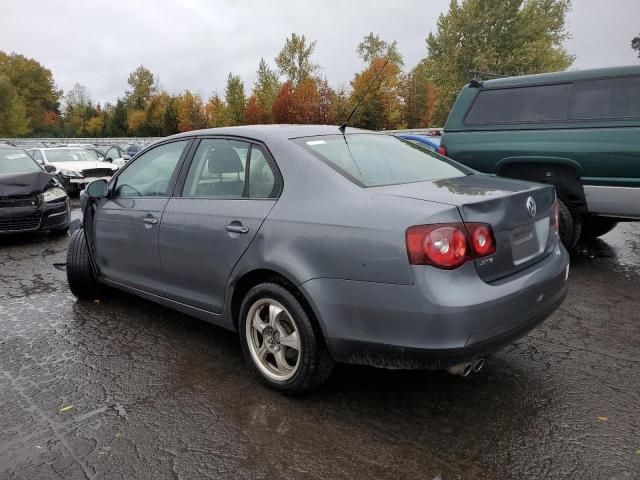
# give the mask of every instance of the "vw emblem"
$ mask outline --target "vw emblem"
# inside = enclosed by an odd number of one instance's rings
[[[531,217],[535,217],[537,210],[536,202],[535,202],[534,198],[530,196],[530,197],[527,198],[526,203],[526,208],[528,212]]]

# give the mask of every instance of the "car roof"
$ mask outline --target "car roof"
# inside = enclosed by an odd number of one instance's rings
[[[621,66],[619,67],[614,67],[593,69],[577,70],[529,75],[517,76],[493,79],[482,81],[483,88],[490,88],[525,85],[575,81],[580,80],[590,80],[594,79],[625,76],[640,75],[640,66]]]
[[[305,137],[341,134],[338,126],[324,125],[271,124],[269,125],[252,125],[216,128],[190,131],[168,137],[169,138],[188,138],[196,136],[217,135],[224,135],[244,137],[266,142],[272,140],[281,140]],[[345,134],[354,133],[377,133],[372,131],[347,127]]]

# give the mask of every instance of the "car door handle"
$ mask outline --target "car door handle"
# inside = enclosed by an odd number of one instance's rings
[[[249,228],[245,226],[240,225],[230,224],[225,227],[225,230],[228,232],[241,234],[245,234],[249,232]]]
[[[155,218],[151,218],[147,217],[143,219],[143,221],[144,223],[154,225],[158,223],[158,220]]]

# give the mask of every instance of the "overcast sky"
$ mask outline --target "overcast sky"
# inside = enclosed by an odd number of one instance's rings
[[[77,82],[86,86],[95,100],[112,102],[126,90],[128,74],[142,63],[159,76],[162,87],[173,93],[189,88],[207,97],[216,90],[222,96],[228,72],[238,74],[243,78],[247,92],[251,90],[259,58],[263,57],[272,64],[286,37],[295,31],[317,41],[315,59],[333,86],[345,85],[364,66],[355,53],[356,44],[370,31],[377,32],[386,40],[397,40],[407,66],[412,66],[426,54],[425,36],[436,29],[437,16],[448,8],[449,0],[362,1],[348,0],[272,0],[268,1],[248,0],[158,0],[146,2],[130,0],[27,0],[15,1],[3,0],[0,22],[0,50],[17,52],[36,59],[52,70],[57,85],[66,91]],[[631,39],[640,33],[640,0],[575,0],[567,24],[572,36],[565,47],[577,57],[573,69],[640,63],[630,46]]]

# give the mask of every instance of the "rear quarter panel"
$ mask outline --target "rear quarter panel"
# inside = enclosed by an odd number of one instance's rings
[[[426,223],[461,221],[457,207],[413,199],[392,197],[354,184],[291,142],[291,146],[269,146],[283,174],[284,185],[281,197],[269,214],[254,240],[234,270],[232,277],[237,278],[254,269],[267,268],[281,273],[298,285],[313,278],[332,278],[384,283],[411,284],[413,280],[408,261],[405,242],[405,232],[408,226]]]

